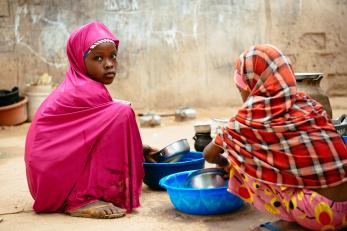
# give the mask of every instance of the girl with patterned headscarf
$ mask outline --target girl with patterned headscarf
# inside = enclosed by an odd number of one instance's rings
[[[204,155],[207,161],[218,164],[230,171],[229,186],[228,190],[255,206],[259,210],[269,212],[288,222],[294,222],[313,230],[335,230],[347,225],[347,150],[342,138],[336,131],[327,114],[319,103],[309,97],[305,93],[297,92],[295,76],[288,59],[279,49],[271,45],[256,45],[243,52],[237,60],[234,80],[241,94],[244,103],[236,115],[229,120],[228,125],[218,131],[214,140],[204,149]],[[278,222],[274,224],[269,223],[263,224],[264,227],[286,226],[286,222]],[[227,158],[220,154],[227,152]]]
[[[67,45],[67,51],[69,66],[65,79],[55,91],[46,99],[37,112],[27,135],[25,151],[25,158],[27,177],[30,191],[35,201],[33,207],[36,212],[64,212],[73,216],[96,218],[114,218],[123,216],[139,206],[143,175],[143,148],[140,135],[132,108],[127,104],[113,101],[105,85],[112,83],[116,75],[117,65],[117,56],[119,41],[109,30],[106,26],[99,22],[91,22],[77,29],[70,35]],[[146,145],[147,152],[152,150]]]

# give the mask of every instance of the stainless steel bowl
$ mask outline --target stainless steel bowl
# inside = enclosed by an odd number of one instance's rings
[[[158,152],[152,155],[153,159],[158,162],[167,162],[165,163],[172,162],[176,162],[180,160],[184,154],[189,153],[190,149],[189,143],[188,143],[187,139],[183,139],[179,140],[166,146],[166,147],[162,149]]]
[[[332,120],[333,124],[334,124],[335,128],[339,134],[345,136],[343,135],[347,135],[347,114],[344,114],[339,117],[340,118],[334,119]]]
[[[185,181],[184,186],[188,188],[201,188],[199,189],[205,188],[203,189],[209,188],[213,188],[225,186],[226,182],[224,175],[226,175],[225,171],[219,168],[207,168],[205,169],[197,170],[193,172],[187,177]]]
[[[323,73],[294,73],[295,75],[295,77],[297,81],[301,81],[305,79],[318,79],[323,77]]]
[[[194,125],[194,129],[196,133],[210,133],[211,131],[211,123],[207,123],[207,122],[205,123],[198,123]]]

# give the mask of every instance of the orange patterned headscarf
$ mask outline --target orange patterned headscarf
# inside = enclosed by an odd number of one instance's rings
[[[322,106],[304,93],[297,93],[295,76],[288,59],[279,49],[271,45],[256,45],[244,51],[236,62],[236,69],[250,90],[250,95],[240,109],[235,117],[231,118],[227,126],[218,132],[214,142],[228,151],[230,161],[242,172],[263,182],[284,186],[317,188],[335,185],[347,180],[347,152],[346,147],[341,137],[336,131]]]

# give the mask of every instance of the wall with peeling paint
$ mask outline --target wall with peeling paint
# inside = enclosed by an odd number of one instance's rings
[[[241,102],[236,89],[233,85],[232,77],[234,61],[243,50],[256,43],[272,43],[284,51],[292,61],[294,67],[297,72],[324,72],[325,76],[321,85],[330,95],[347,95],[347,26],[345,28],[347,4],[347,0],[285,0],[281,1],[259,0],[174,0],[106,0],[102,1],[80,0],[73,1],[69,0],[0,0],[0,87],[9,89],[16,85],[23,89],[26,84],[46,72],[53,76],[55,82],[59,83],[63,80],[67,65],[65,53],[65,44],[71,31],[77,27],[95,19],[104,22],[120,40],[120,64],[118,78],[109,88],[113,97],[132,101],[135,108],[146,109],[174,107],[181,105],[203,106],[208,105],[235,105]]]

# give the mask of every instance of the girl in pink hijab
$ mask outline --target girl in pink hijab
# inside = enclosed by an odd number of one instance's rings
[[[99,218],[113,218],[120,217],[140,206],[139,200],[144,172],[143,167],[143,147],[133,110],[129,105],[113,101],[105,86],[112,83],[116,75],[117,63],[117,55],[119,40],[100,22],[91,22],[72,32],[67,44],[67,56],[70,64],[64,81],[44,102],[38,110],[27,135],[25,153],[25,158],[27,178],[30,191],[35,201],[33,207],[36,212],[64,212],[72,216]],[[152,148],[146,146],[147,151]]]

